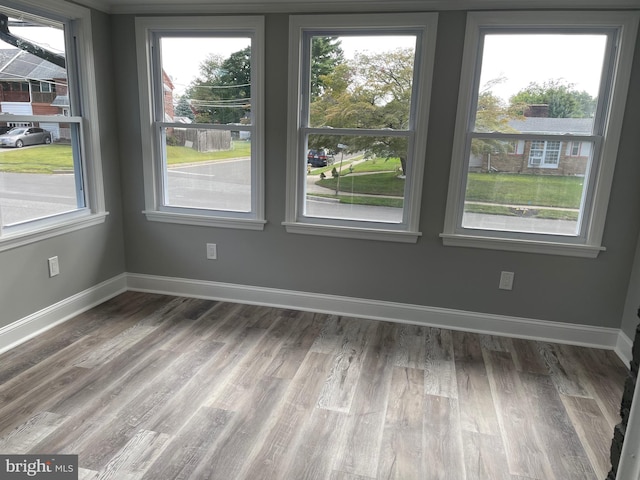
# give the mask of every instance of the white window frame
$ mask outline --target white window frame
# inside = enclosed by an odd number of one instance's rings
[[[144,214],[148,220],[169,223],[255,230],[263,230],[266,223],[264,209],[264,107],[264,18],[260,16],[219,16],[177,17],[136,17],[136,45],[138,56],[138,68],[140,100],[145,202]],[[207,209],[198,209],[163,206],[162,177],[164,176],[160,127],[185,127],[181,124],[171,124],[155,121],[154,116],[159,100],[154,97],[153,84],[159,73],[153,69],[158,65],[152,54],[153,35],[163,33],[172,34],[225,36],[240,34],[252,38],[252,62],[251,66],[252,82],[252,125],[248,127],[233,127],[234,130],[250,130],[252,159],[251,173],[252,183],[251,212],[241,212]],[[163,97],[163,88],[158,88],[159,95]],[[207,124],[204,128],[218,128]],[[232,129],[225,125],[226,130]]]
[[[29,115],[4,115],[3,120],[9,123],[28,124],[34,122],[75,123],[78,127],[78,142],[76,146],[80,153],[81,163],[77,166],[76,179],[82,184],[77,193],[84,196],[84,206],[70,212],[25,222],[3,230],[0,234],[0,252],[43,240],[103,223],[108,213],[105,208],[100,142],[100,124],[98,114],[96,79],[91,18],[91,11],[87,8],[59,0],[49,0],[45,3],[38,0],[6,0],[2,7],[38,17],[42,21],[65,25],[66,57],[70,89],[75,98],[77,115],[63,118],[55,116]]]
[[[639,15],[637,12],[591,12],[534,11],[528,12],[472,12],[468,14],[451,169],[444,228],[441,236],[445,245],[595,258],[603,249],[602,240],[628,88]],[[580,234],[574,237],[462,228],[461,224],[464,205],[468,153],[467,149],[469,130],[472,124],[478,88],[480,64],[479,43],[484,28],[492,30],[505,28],[524,32],[531,28],[570,29],[608,32],[613,30],[617,31],[617,42],[612,54],[605,59],[604,70],[614,72],[610,83],[601,85],[597,118],[601,119],[593,136],[579,136],[586,141],[594,142],[593,161],[588,193],[583,200],[582,228]],[[558,136],[532,135],[527,139],[558,140]],[[563,136],[564,141],[572,141],[577,137]],[[508,140],[509,134],[499,135]]]
[[[419,231],[419,216],[422,197],[422,187],[429,105],[434,61],[437,23],[437,13],[413,13],[412,14],[304,15],[290,17],[288,140],[287,157],[288,164],[287,179],[286,214],[283,224],[288,232],[292,233],[415,243],[421,235]],[[309,63],[304,57],[303,43],[306,32],[319,33],[343,31],[350,34],[374,35],[385,31],[402,34],[405,28],[407,34],[418,34],[414,72],[415,83],[412,98],[412,123],[406,133],[409,143],[408,154],[412,158],[407,162],[408,170],[403,223],[397,224],[307,217],[303,215],[305,198],[306,166],[300,159],[305,158],[303,133],[319,133],[308,127],[302,117],[304,80],[303,67]],[[360,134],[358,129],[335,129],[332,133]],[[381,135],[385,134],[384,130],[380,130]]]

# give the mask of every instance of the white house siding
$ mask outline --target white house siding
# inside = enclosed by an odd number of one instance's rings
[[[33,115],[32,104],[25,102],[0,102],[0,108],[3,113],[8,113],[16,115]]]

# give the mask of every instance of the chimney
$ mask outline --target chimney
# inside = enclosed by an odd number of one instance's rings
[[[535,104],[533,105],[529,105],[524,112],[524,117],[538,117],[547,118],[549,115],[549,104]]]

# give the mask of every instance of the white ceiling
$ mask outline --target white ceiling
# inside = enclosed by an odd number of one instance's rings
[[[212,13],[216,12],[253,13],[281,12],[374,11],[412,10],[417,11],[442,10],[495,9],[563,8],[572,9],[606,9],[627,8],[640,9],[640,0],[71,0],[108,13]]]

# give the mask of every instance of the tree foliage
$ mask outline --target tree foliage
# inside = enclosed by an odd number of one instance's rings
[[[310,108],[311,125],[317,127],[385,129],[398,130],[407,129],[409,125],[413,75],[413,65],[414,53],[412,49],[397,49],[391,52],[369,54],[357,53],[353,61],[348,64],[337,64],[329,74],[321,76],[324,87],[322,94],[313,101]],[[383,136],[352,136],[343,138],[333,135],[316,135],[309,139],[309,148],[328,148],[335,151],[340,142],[348,145],[347,151],[356,152],[364,151],[365,155],[386,158],[399,157],[406,173],[407,140],[403,137]]]
[[[196,110],[195,121],[199,123],[218,123],[222,124],[235,123],[240,123],[250,110],[251,106],[251,53],[250,46],[233,53],[225,59],[219,55],[210,55],[200,66],[200,75],[188,88],[187,95],[191,100],[191,106]]]
[[[323,78],[330,74],[336,67],[344,62],[344,56],[340,40],[335,37],[313,37],[311,44],[311,94],[312,98],[316,98],[322,94],[326,86]]]
[[[196,118],[192,110],[187,97],[185,96],[181,96],[178,101],[175,108],[174,112],[176,116],[189,118],[192,121]]]
[[[579,91],[575,89],[573,84],[567,83],[561,80],[549,80],[540,84],[536,82],[531,82],[527,87],[511,97],[510,102],[521,114],[525,113],[527,107],[533,105],[548,105],[548,116],[552,118],[589,118],[594,115],[596,107],[596,99],[585,91]]]

